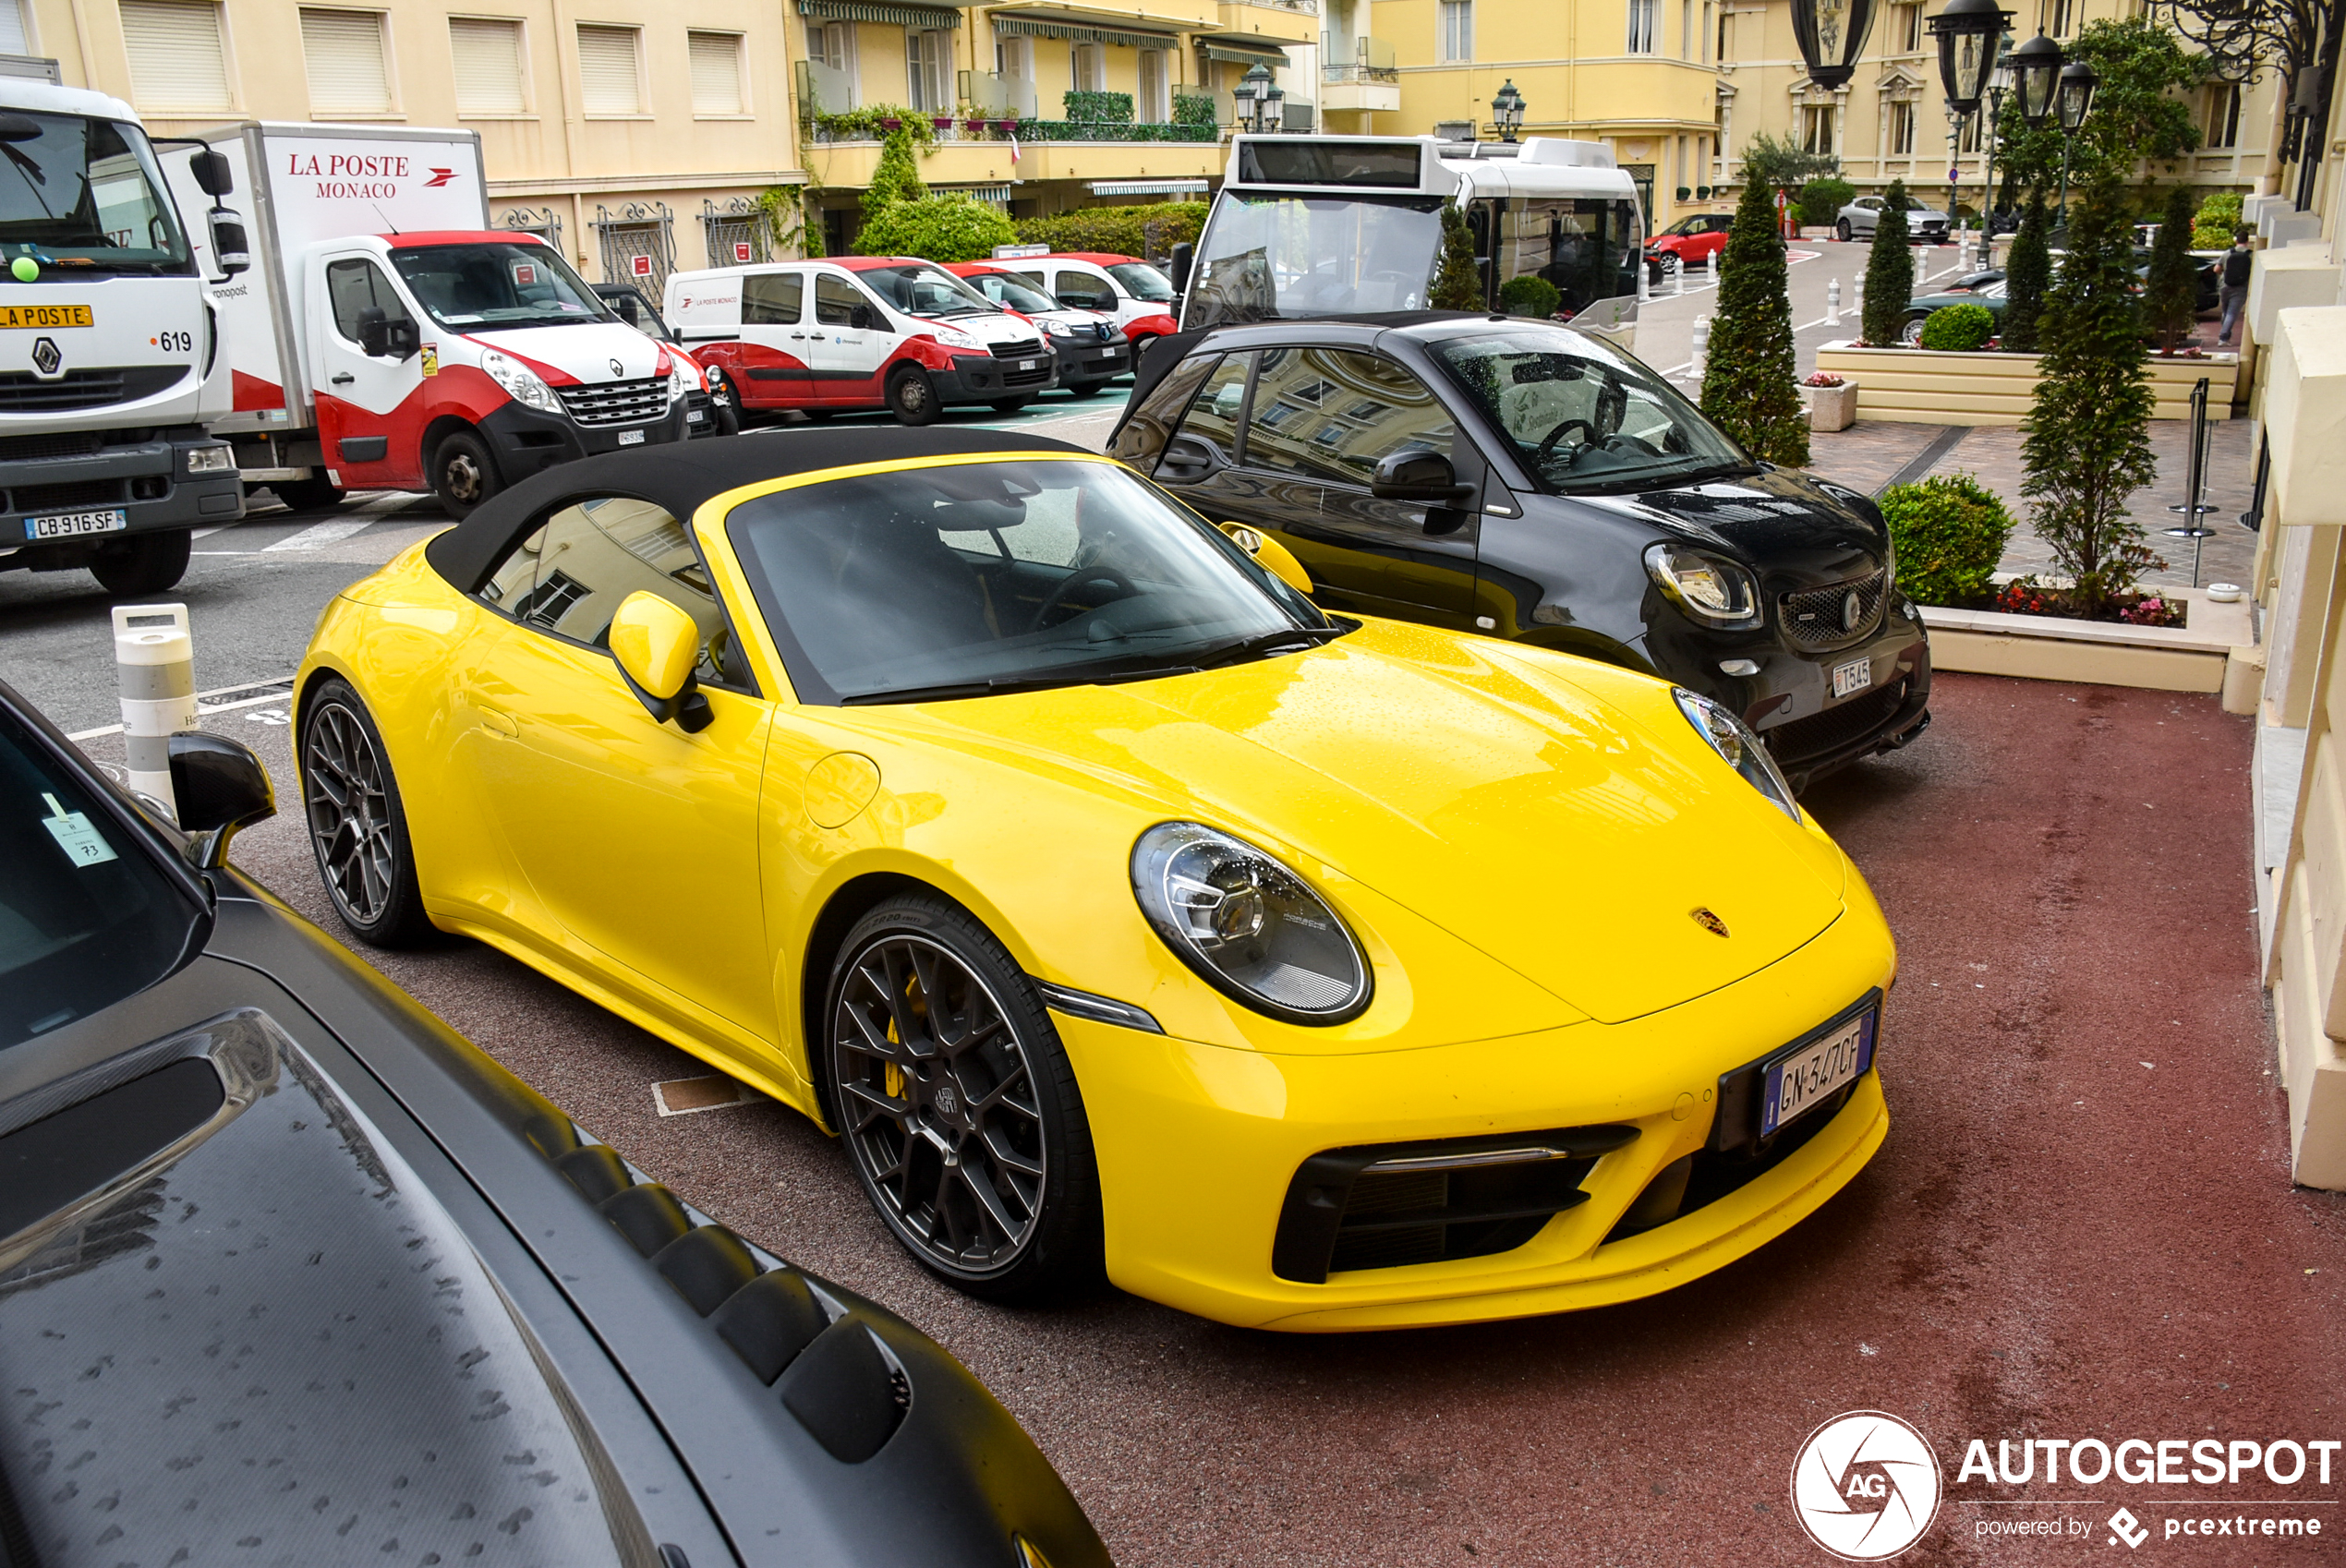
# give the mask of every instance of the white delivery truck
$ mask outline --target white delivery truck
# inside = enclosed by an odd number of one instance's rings
[[[231,522],[243,514],[243,497],[232,451],[205,428],[229,407],[229,376],[205,283],[213,265],[242,266],[242,224],[215,199],[230,188],[225,160],[178,157],[187,189],[175,208],[156,151],[129,105],[102,93],[59,86],[54,61],[0,55],[0,571],[90,569],[115,594],[152,595],[175,584],[187,565],[191,528]]]
[[[295,506],[329,505],[350,489],[430,489],[459,518],[503,486],[579,455],[683,438],[700,406],[698,376],[677,355],[623,321],[554,249],[531,234],[489,229],[478,136],[468,131],[248,121],[204,134],[252,197],[252,271],[213,289],[234,382],[234,408],[214,426],[235,443],[242,477]],[[174,179],[194,175],[185,160],[175,162]]]

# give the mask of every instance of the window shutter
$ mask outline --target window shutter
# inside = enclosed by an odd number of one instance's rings
[[[21,0],[0,0],[0,54],[30,54]]]
[[[312,111],[380,114],[393,110],[382,18],[375,12],[301,8],[299,16]]]
[[[453,67],[454,93],[458,115],[519,115],[526,112],[520,22],[484,18],[452,18],[449,22]]]
[[[689,32],[688,41],[693,111],[697,115],[731,115],[744,113],[741,76],[741,39],[733,33]]]
[[[189,110],[221,112],[234,109],[218,6],[198,0],[118,0],[135,97],[141,111]]]
[[[642,112],[638,54],[638,30],[632,28],[582,25],[577,30],[583,108],[588,115],[636,115]]]

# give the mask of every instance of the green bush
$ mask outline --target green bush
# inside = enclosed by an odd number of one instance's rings
[[[870,183],[862,194],[860,205],[866,224],[877,220],[889,208],[899,203],[924,200],[929,194],[919,175],[914,146],[917,135],[908,127],[886,132]]]
[[[1827,226],[1835,222],[1842,208],[1856,199],[1856,190],[1853,184],[1835,175],[1810,180],[1800,191],[1797,200],[1801,223],[1812,226]]]
[[[2208,197],[2200,203],[2193,223],[2192,249],[2224,249],[2232,246],[2235,231],[2242,224],[2243,197],[2239,192],[2221,192]]]
[[[1994,313],[1982,305],[1960,304],[1937,309],[1925,319],[1919,344],[1923,349],[1943,352],[1969,352],[1980,350],[1997,332],[1997,320]]]
[[[831,141],[883,139],[893,131],[901,131],[918,143],[935,142],[934,116],[899,105],[880,103],[842,111],[819,111],[813,116],[814,129]]]
[[[1898,584],[1917,604],[1959,607],[1989,596],[1991,578],[2017,523],[2000,497],[1968,474],[1958,473],[1891,487],[1880,496],[1880,505],[1896,552]]]
[[[1098,90],[1074,90],[1062,94],[1063,111],[1068,121],[1131,125],[1133,120],[1134,100],[1131,93]]]
[[[1092,251],[1143,258],[1165,258],[1176,243],[1195,243],[1210,204],[1194,200],[1160,202],[1142,205],[1093,207],[1051,217],[1021,220],[1015,225],[1017,242],[1049,245],[1056,251]]]
[[[1502,309],[1513,316],[1543,319],[1553,316],[1562,304],[1561,291],[1550,282],[1534,274],[1523,274],[1508,280],[1499,290],[1499,305]]]
[[[946,195],[893,203],[865,223],[856,240],[856,248],[865,255],[916,257],[941,263],[973,260],[989,257],[996,247],[1016,243],[1016,233],[1009,219],[997,209],[961,195]]]
[[[1217,110],[1215,99],[1208,94],[1187,94],[1175,92],[1172,102],[1172,124],[1184,127],[1198,127],[1213,132],[1217,127]]]

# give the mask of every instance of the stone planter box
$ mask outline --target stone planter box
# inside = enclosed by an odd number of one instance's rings
[[[1846,380],[1839,387],[1802,387],[1802,392],[1808,404],[1808,421],[1811,431],[1837,431],[1848,428],[1856,420],[1858,403],[1858,385],[1853,380]]]
[[[2139,627],[2117,623],[1923,607],[1934,669],[2213,694],[2224,692],[2229,665],[2256,657],[2250,601],[2219,604],[2200,590],[2175,588],[2161,593],[2190,603],[2184,628]]]
[[[2018,425],[2031,409],[2039,356],[1999,352],[1943,353],[1915,349],[1859,348],[1844,340],[1820,348],[1816,368],[1842,376],[1861,385],[1857,418],[1946,425]],[[2203,376],[2209,380],[2209,418],[2228,420],[2239,368],[2239,356],[2226,352],[2196,359],[2151,357],[2146,363],[2156,401],[2154,418],[2187,418],[2193,384]]]

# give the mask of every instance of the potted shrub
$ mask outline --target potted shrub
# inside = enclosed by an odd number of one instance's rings
[[[1856,420],[1858,387],[1855,380],[1831,372],[1820,371],[1806,378],[1801,384],[1808,403],[1809,428],[1813,431],[1837,431],[1849,428]]]
[[[1499,303],[1502,309],[1513,316],[1547,320],[1554,316],[1562,304],[1561,293],[1554,284],[1534,274],[1522,274],[1509,280],[1499,289]]]

